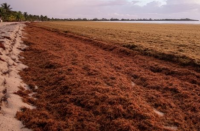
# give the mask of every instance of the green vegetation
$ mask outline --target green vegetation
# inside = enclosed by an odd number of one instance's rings
[[[143,24],[121,23],[94,22],[46,22],[44,23],[39,23],[36,25],[43,27],[61,31],[75,34],[87,37],[91,39],[103,41],[110,43],[119,45],[128,48],[142,52],[146,55],[150,55],[158,58],[176,62],[186,65],[191,65],[200,66],[200,40],[199,42],[200,36],[200,25],[166,24]]]
[[[22,13],[21,11],[12,11],[12,10],[11,6],[6,3],[2,3],[4,4],[1,4],[0,9],[0,18],[4,21],[12,22],[13,21],[46,21],[50,19],[46,16],[40,15],[41,16],[37,15],[33,15],[29,14],[26,12]]]

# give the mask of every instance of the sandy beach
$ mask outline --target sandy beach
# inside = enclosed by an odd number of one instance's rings
[[[0,0],[0,131],[200,131],[200,18],[200,0],[141,0],[137,1],[123,0],[97,0],[51,1],[45,0],[41,1],[11,0]]]
[[[199,80],[200,76],[200,72],[195,67],[189,66],[182,66],[178,64],[148,56],[136,51],[132,50],[104,41],[100,41],[70,33],[63,33],[38,27],[36,23],[25,24],[21,23],[1,23],[0,28],[0,107],[0,131],[24,131],[35,130],[39,131],[90,130],[94,131],[105,130],[120,130],[124,131],[131,130],[175,131],[190,130],[198,131],[199,127],[200,97],[200,84]]]
[[[22,80],[18,73],[22,70],[28,67],[21,63],[19,59],[22,59],[19,55],[22,50],[26,48],[27,47],[23,44],[21,40],[22,36],[22,31],[25,25],[26,24],[20,23],[0,23],[0,101],[1,99],[0,108],[0,130],[3,131],[26,131],[30,130],[24,127],[20,121],[15,118],[16,112],[20,110],[21,107],[33,108],[33,107],[27,104],[23,103],[21,97],[13,93],[17,92],[19,89],[19,87],[27,88],[27,86]]]

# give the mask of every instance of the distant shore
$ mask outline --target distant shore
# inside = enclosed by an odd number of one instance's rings
[[[148,18],[150,19],[145,18],[141,19],[142,18],[136,19],[127,19],[121,18],[123,19],[113,18],[108,19],[106,18],[101,18],[103,19],[95,18],[91,19],[83,18],[73,18],[75,19],[71,18],[68,18],[64,19],[53,19],[56,21],[198,21],[200,20],[186,18],[184,19],[156,19]]]
[[[95,21],[98,22],[105,22],[112,23],[110,22],[119,23],[134,23],[149,24],[190,24],[194,25],[192,24],[196,25],[200,24],[200,21]]]

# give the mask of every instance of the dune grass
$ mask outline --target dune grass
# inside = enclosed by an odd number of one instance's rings
[[[113,44],[117,44],[131,49],[139,51],[147,55],[154,56],[158,58],[172,61],[187,65],[193,65],[200,66],[200,25],[196,25],[172,24],[153,24],[119,23],[97,22],[41,22],[36,25],[39,26],[56,30],[61,31],[65,33],[71,33],[97,40],[108,42]]]

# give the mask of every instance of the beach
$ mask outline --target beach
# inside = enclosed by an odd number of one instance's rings
[[[33,108],[33,107],[23,102],[20,96],[15,94],[19,89],[19,87],[27,87],[27,86],[20,77],[19,72],[20,71],[27,67],[20,62],[20,52],[26,48],[26,46],[22,44],[21,38],[23,37],[22,33],[23,27],[24,29],[25,24],[21,23],[0,23],[0,76],[0,97],[1,101],[0,106],[0,125],[1,131],[7,131],[11,130],[18,131],[27,131],[30,129],[25,128],[20,121],[15,118],[16,113],[20,110],[21,107]]]
[[[109,41],[93,38],[67,31],[63,28],[64,31],[39,26],[40,23],[4,23],[0,25],[0,74],[0,93],[1,101],[0,126],[2,131],[12,130],[17,131],[24,131],[35,130],[40,131],[47,130],[51,131],[78,130],[90,130],[94,131],[105,130],[123,130],[121,131],[134,130],[174,131],[191,130],[198,131],[199,127],[200,87],[200,73],[197,66],[187,65],[172,61],[158,58],[144,53],[140,50],[131,49],[120,44],[115,44]]]

